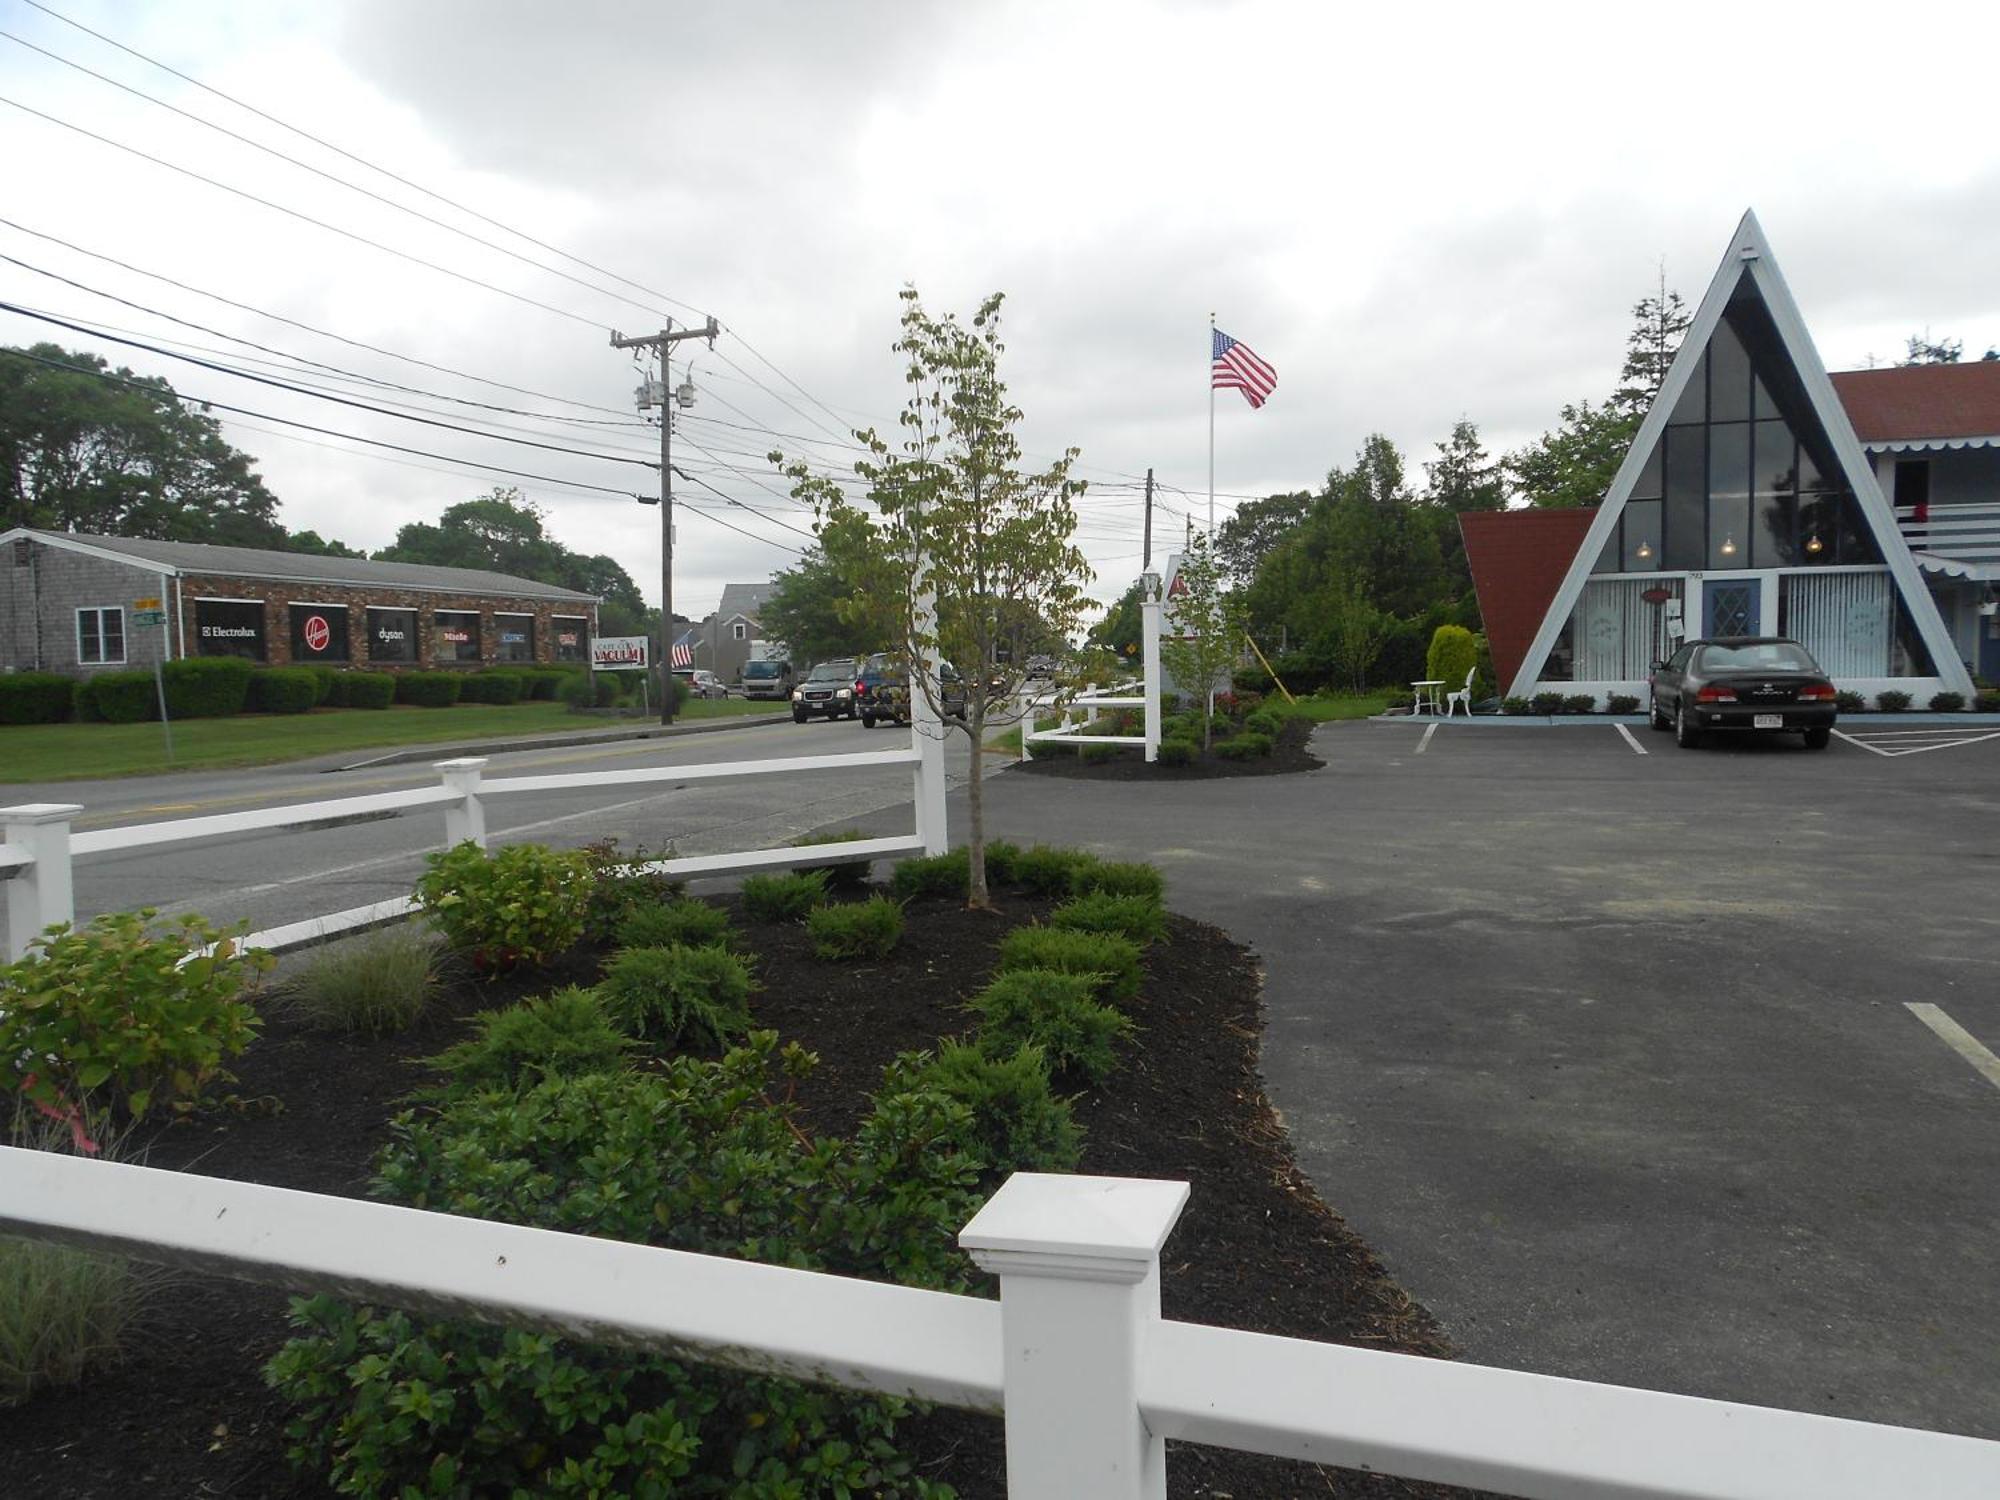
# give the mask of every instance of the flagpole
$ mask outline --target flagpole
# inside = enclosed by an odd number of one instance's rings
[[[1209,408],[1208,519],[1208,531],[1212,538],[1214,532],[1215,486],[1215,395],[1213,372],[1213,356],[1215,329],[1215,314],[1211,312],[1211,375]]]

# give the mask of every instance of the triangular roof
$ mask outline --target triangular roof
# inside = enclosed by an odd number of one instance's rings
[[[1566,507],[1460,513],[1458,521],[1496,676],[1502,682],[1511,682],[1521,667],[1534,636],[1593,520],[1590,510]]]
[[[1919,571],[1811,339],[1754,212],[1745,211],[1654,402],[1631,445],[1507,692],[1527,696],[1654,450],[1711,341],[1745,273],[1772,320],[1785,353],[1794,366],[1809,405],[1830,444],[1836,462],[1946,686],[1971,697],[1971,680],[1919,575]]]

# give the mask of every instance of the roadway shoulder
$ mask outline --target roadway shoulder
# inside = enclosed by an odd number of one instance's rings
[[[467,756],[484,755],[618,741],[676,737],[766,725],[789,720],[789,711],[701,720],[671,725],[650,725],[505,738],[484,739],[406,747],[356,759],[344,754],[308,768],[330,773]]]

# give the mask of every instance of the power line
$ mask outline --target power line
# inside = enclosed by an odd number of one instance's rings
[[[0,346],[0,355],[26,360],[43,366],[110,382],[190,405],[234,413],[389,450],[434,459],[537,482],[563,484],[570,487],[630,498],[641,498],[627,491],[477,462],[326,428],[272,414],[187,395],[167,387],[32,354],[27,351]]]

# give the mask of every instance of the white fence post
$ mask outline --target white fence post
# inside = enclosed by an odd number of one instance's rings
[[[911,642],[907,651],[908,694],[911,720],[912,745],[919,757],[913,772],[913,797],[915,808],[915,832],[923,842],[925,855],[943,854],[948,847],[944,745],[945,726],[938,706],[917,681],[918,672],[935,692],[942,693],[941,657],[935,646],[919,651]],[[914,634],[935,635],[935,593],[926,574],[919,572],[913,604]],[[972,747],[972,774],[980,774],[979,746]]]
[[[49,924],[75,922],[69,822],[84,810],[80,805],[34,803],[0,809],[0,820],[4,820],[5,842],[29,855],[33,862],[21,868],[10,885],[7,901],[7,956],[10,961],[25,957],[31,943]]]
[[[456,795],[457,800],[446,804],[446,847],[451,848],[469,840],[482,849],[487,847],[484,811],[479,792],[482,768],[489,762],[484,757],[467,757],[434,763],[434,769],[440,771],[444,787]]]
[[[1016,1173],[961,1231],[960,1243],[982,1268],[1001,1277],[1007,1478],[1010,1500],[1166,1500],[1164,1439],[1147,1431],[1139,1408],[1139,1375],[1160,1316],[1159,1252],[1188,1199],[1189,1187],[1181,1182]]]
[[[1156,762],[1161,735],[1162,699],[1164,684],[1160,651],[1162,606],[1159,596],[1159,576],[1150,572],[1144,575],[1144,588],[1141,606],[1142,624],[1142,653],[1144,708],[1144,762]]]

